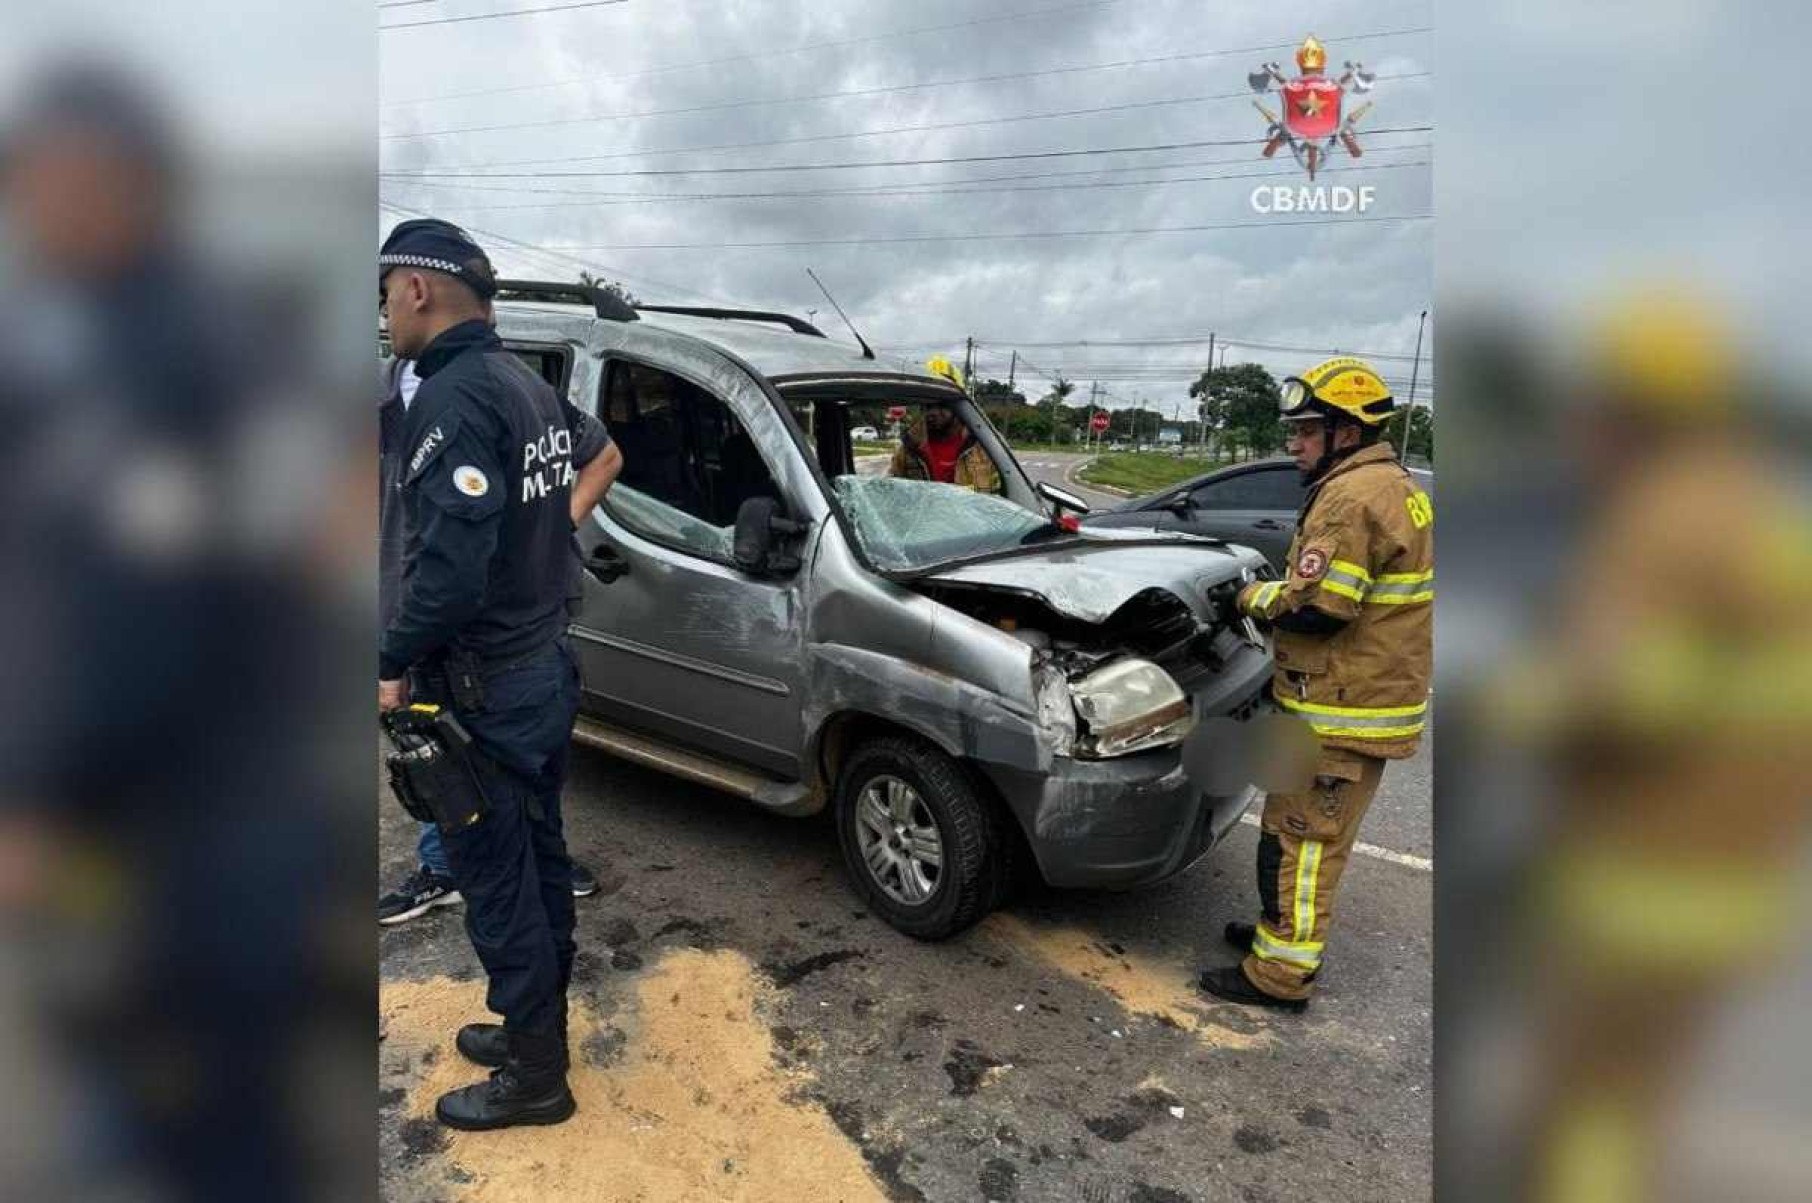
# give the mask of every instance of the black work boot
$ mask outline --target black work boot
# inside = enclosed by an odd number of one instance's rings
[[[1222,1000],[1238,1004],[1265,1007],[1295,1013],[1306,1011],[1308,999],[1295,1000],[1280,998],[1266,993],[1253,984],[1239,965],[1223,968],[1206,970],[1198,977],[1198,986],[1205,992]]]
[[[1256,925],[1238,922],[1228,922],[1224,929],[1224,939],[1226,943],[1241,953],[1249,953],[1256,936]]]
[[[507,1064],[509,1052],[507,1036],[503,1025],[487,1023],[475,1023],[462,1026],[456,1036],[456,1049],[469,1061],[487,1068],[499,1068]]]
[[[489,1130],[525,1125],[549,1125],[563,1122],[574,1114],[577,1106],[565,1080],[563,1042],[556,1036],[513,1033],[507,1036],[508,1061],[485,1081],[452,1091],[440,1097],[435,1111],[442,1125],[461,1130]]]
[[[456,1035],[456,1049],[469,1061],[487,1068],[499,1068],[507,1063],[509,1054],[508,1038],[503,1024],[475,1023],[463,1026]],[[569,1059],[566,1055],[566,1037],[563,1024],[560,1039],[562,1054],[560,1061],[561,1073],[569,1066]]]

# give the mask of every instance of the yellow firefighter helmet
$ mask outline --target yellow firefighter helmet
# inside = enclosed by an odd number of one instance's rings
[[[1634,289],[1603,302],[1588,339],[1589,371],[1618,395],[1620,403],[1658,417],[1695,418],[1712,416],[1726,407],[1741,369],[1734,335],[1725,315],[1690,288],[1678,283],[1660,283]]]
[[[1394,409],[1394,400],[1388,386],[1374,369],[1361,359],[1342,356],[1328,359],[1299,376],[1288,377],[1281,384],[1281,412],[1286,421],[1339,415],[1351,418],[1367,427],[1378,427]]]

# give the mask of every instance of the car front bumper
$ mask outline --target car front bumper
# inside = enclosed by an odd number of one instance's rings
[[[1052,886],[1070,888],[1133,888],[1158,882],[1186,870],[1212,848],[1261,794],[1255,787],[1230,795],[1209,795],[1190,783],[1176,748],[1101,761],[1059,758],[1047,774],[1031,774],[990,764],[985,770],[1019,820],[1043,877]]]

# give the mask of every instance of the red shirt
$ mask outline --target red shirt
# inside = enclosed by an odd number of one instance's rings
[[[955,484],[955,469],[965,441],[965,432],[959,428],[952,431],[948,437],[940,440],[928,435],[920,444],[934,481]]]

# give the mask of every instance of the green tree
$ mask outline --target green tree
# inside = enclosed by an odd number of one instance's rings
[[[992,423],[1003,432],[1008,431],[1012,416],[1024,408],[1028,402],[1023,393],[994,378],[975,382],[973,392],[975,402],[980,405]]]
[[[1263,366],[1255,363],[1244,363],[1227,367],[1206,369],[1189,388],[1189,395],[1197,400],[1200,417],[1224,448],[1242,448],[1254,456],[1267,454],[1282,447],[1284,431],[1279,415],[1280,391],[1277,382]]]
[[[628,287],[620,282],[608,280],[601,275],[582,269],[579,273],[579,280],[582,285],[601,289],[606,292],[614,294],[631,306],[639,305],[641,300],[631,292]]]
[[[1072,424],[1073,415],[1066,403],[1077,386],[1060,375],[1054,378],[1050,389],[1040,403],[1044,425],[1037,439],[1059,442],[1064,441],[1066,428]]]

